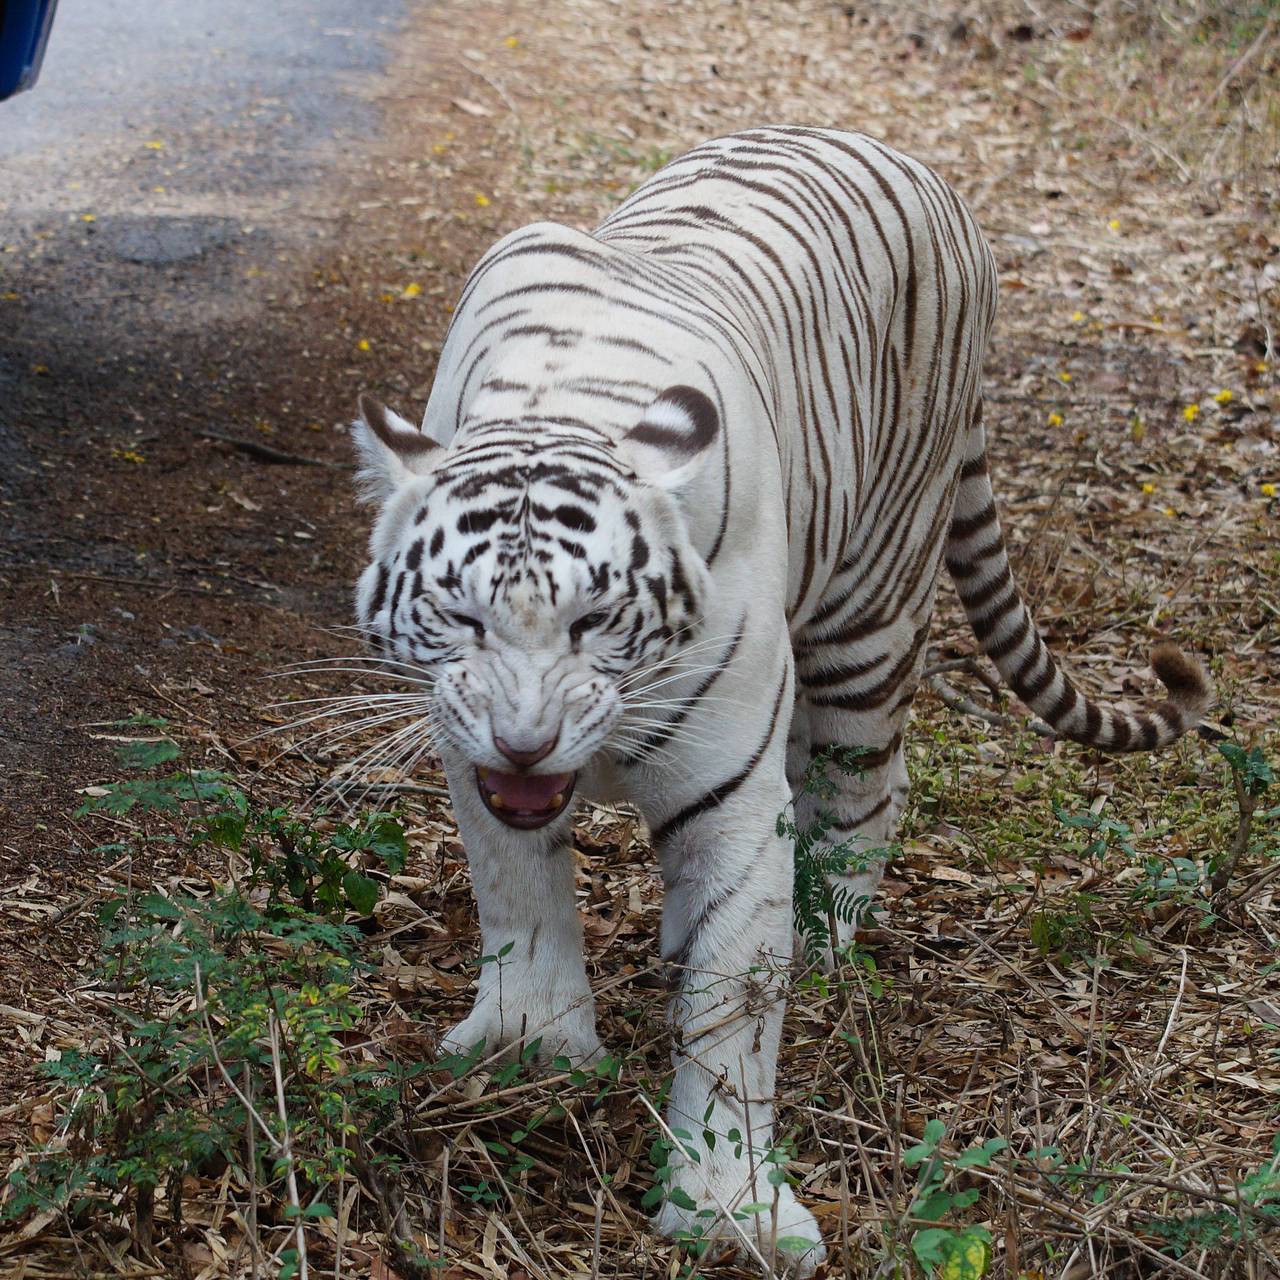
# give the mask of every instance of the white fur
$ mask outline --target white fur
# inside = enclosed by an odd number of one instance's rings
[[[900,741],[942,555],[934,530],[947,518],[966,444],[995,286],[981,238],[957,203],[917,195],[911,182],[942,186],[914,163],[856,135],[766,130],[699,148],[632,195],[593,237],[544,222],[509,235],[476,268],[456,312],[424,418],[424,431],[449,446],[439,457],[398,459],[358,430],[366,479],[383,503],[357,600],[401,660],[429,667],[438,679],[439,743],[474,881],[485,954],[507,956],[482,968],[474,1012],[445,1038],[456,1049],[541,1039],[541,1054],[592,1058],[599,1050],[574,895],[567,812],[542,831],[519,833],[501,824],[476,796],[474,766],[502,768],[493,735],[532,741],[559,733],[545,771],[579,771],[579,792],[635,801],[655,834],[666,889],[660,946],[678,984],[671,1004],[674,1074],[667,1123],[694,1136],[674,1161],[675,1183],[714,1214],[773,1197],[759,1160],[771,1147],[775,1071],[792,943],[792,852],[774,825],[807,761],[811,745],[831,741],[876,749],[875,765],[840,783],[831,807],[863,849],[888,841],[907,789]],[[583,439],[636,472],[597,505],[584,559],[556,558],[560,590],[488,588],[501,568],[486,550],[463,573],[450,607],[484,626],[483,644],[445,620],[432,624],[452,649],[436,659],[408,616],[372,608],[386,564],[438,527],[441,564],[465,561],[454,500],[432,486],[440,468],[481,449],[494,423],[513,423],[512,458],[544,421],[549,448],[584,422]],[[592,608],[590,566],[626,564],[631,552],[630,512],[650,546],[678,553],[701,615],[635,673],[599,673],[602,639],[569,640],[573,620]],[[714,158],[739,146],[788,148],[805,192],[839,174],[832,199],[856,185],[861,195],[823,234],[783,241],[776,228],[792,206],[757,214],[737,189],[720,190]],[[814,332],[816,310],[800,288],[756,312],[729,271],[715,289],[712,249],[763,281],[783,270],[799,285],[823,271],[830,299],[865,291],[840,333]],[[720,431],[697,456],[629,438],[639,421],[687,434],[695,425],[663,389],[693,388],[715,405]],[[933,465],[917,479],[903,536],[917,576],[892,575],[874,516],[927,445]],[[659,270],[650,258],[652,215],[699,204],[730,210],[771,253],[705,223],[682,223]],[[659,753],[628,764],[625,748],[667,711],[641,705],[689,698],[717,661],[725,664],[710,694],[693,703]],[[776,1191],[778,1232],[805,1242],[789,1261],[805,1275],[826,1256],[816,1222],[785,1184]],[[667,1203],[654,1220],[664,1235],[702,1225],[732,1237],[730,1221],[698,1217]],[[899,665],[906,697],[860,705],[853,695]],[[919,257],[911,335],[900,291],[909,254]],[[892,346],[902,395],[893,421],[881,375]],[[873,866],[844,886],[869,898],[880,872]],[[769,1212],[740,1225],[755,1241],[768,1241]],[[926,262],[930,244],[972,244],[971,261],[947,250]],[[491,333],[492,317],[509,313],[533,322]],[[892,201],[866,174],[875,166],[898,188]],[[560,499],[529,481],[530,501],[551,507]],[[843,629],[856,636],[837,654],[822,646]],[[540,301],[548,275],[572,293]],[[701,1136],[710,1103],[715,1145]],[[814,801],[800,798],[800,820],[814,816]],[[925,222],[950,218],[945,236]]]

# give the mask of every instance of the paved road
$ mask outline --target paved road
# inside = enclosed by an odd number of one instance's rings
[[[37,89],[0,105],[0,672],[0,861],[69,857],[64,818],[77,803],[71,789],[111,767],[83,727],[149,704],[159,683],[196,679],[222,705],[241,695],[259,661],[280,665],[298,639],[297,615],[346,620],[349,571],[338,555],[320,551],[331,526],[316,513],[348,502],[346,476],[329,468],[274,468],[210,442],[209,431],[249,437],[345,463],[345,439],[305,429],[348,411],[360,383],[331,353],[352,306],[349,293],[324,288],[335,255],[360,252],[347,235],[354,173],[380,132],[374,96],[386,90],[394,36],[412,0],[65,0],[57,17]],[[208,637],[236,637],[227,651],[211,647]]]
[[[330,192],[379,124],[371,96],[379,87],[406,0],[271,0],[75,0],[60,7],[37,89],[0,104],[0,464],[26,451],[14,433],[19,404],[37,411],[48,398],[29,382],[35,368],[65,380],[77,371],[133,362],[171,336],[212,332],[217,325],[253,326],[258,305],[242,286],[253,260],[300,258],[332,232]]]
[[[372,99],[404,9],[404,0],[271,0],[79,0],[61,5],[37,89],[0,104],[0,393],[34,363],[87,340],[106,360],[136,350],[140,333],[155,339],[215,322],[253,323],[238,286],[247,260],[296,249],[301,239],[324,239],[325,192],[378,125]],[[0,456],[5,452],[5,413],[0,409]],[[173,268],[166,277],[145,268]]]
[[[129,190],[121,165],[144,142],[158,140],[187,160],[184,182],[211,191],[248,191],[266,184],[312,179],[323,168],[327,143],[351,141],[373,126],[372,113],[359,96],[359,74],[379,71],[386,59],[385,39],[402,17],[402,0],[270,0],[75,0],[60,6],[38,88],[0,106],[0,170],[22,176],[22,183],[9,188],[8,210],[58,207],[69,198],[64,183],[79,180],[88,194]]]

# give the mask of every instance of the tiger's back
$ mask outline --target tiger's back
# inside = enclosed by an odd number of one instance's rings
[[[731,320],[749,348],[744,362],[762,370],[761,394],[774,436],[787,502],[790,554],[788,614],[797,628],[812,614],[848,551],[902,518],[897,492],[904,492],[937,519],[964,444],[995,304],[995,265],[970,213],[950,188],[925,167],[864,135],[817,129],[771,128],[731,135],[696,148],[637,190],[596,232],[603,241],[664,262],[696,281],[702,304]],[[875,605],[886,584],[872,580],[859,595],[860,606]]]
[[[534,224],[505,238],[479,263],[460,301],[424,422],[428,434],[453,434],[469,411],[475,418],[538,414],[548,421],[585,420],[620,437],[663,385],[697,379],[712,391],[726,428],[728,474],[714,532],[723,538],[731,523],[735,476],[748,491],[759,486],[761,466],[777,466],[784,496],[788,548],[787,615],[798,629],[814,611],[844,557],[899,520],[903,490],[918,508],[912,522],[943,522],[950,475],[957,469],[995,306],[995,265],[968,209],[931,170],[864,135],[817,129],[769,128],[732,135],[699,146],[645,182],[589,236],[552,224]],[[876,606],[890,584],[873,577],[858,594],[858,607]]]

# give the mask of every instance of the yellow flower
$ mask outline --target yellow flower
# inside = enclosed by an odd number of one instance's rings
[[[1263,483],[1260,487],[1261,493],[1268,498],[1274,498],[1277,494],[1277,485],[1273,483]]]
[[[1232,401],[1234,397],[1233,392],[1229,389],[1224,388],[1218,391],[1214,397],[1215,402],[1220,405],[1224,405]]]
[[[415,282],[411,282],[405,286],[402,291],[401,296],[406,299],[411,299],[420,295],[422,291],[421,285]]]
[[[1253,372],[1260,374],[1267,372],[1269,367],[1267,361],[1263,360],[1258,360],[1253,366]]]
[[[81,214],[81,219],[83,222],[90,223],[96,221],[96,215],[89,213]]]
[[[144,143],[145,148],[151,150],[158,151],[163,149],[165,144],[159,140],[149,140]]]
[[[162,185],[157,185],[152,188],[153,193],[163,194],[166,193],[166,187]]]
[[[491,202],[489,197],[481,193],[476,193],[474,199],[476,205],[482,208],[489,206]]]
[[[1062,425],[1064,420],[1061,414],[1052,411],[1048,416],[1047,423],[1050,427],[1058,427]]]
[[[515,49],[520,43],[518,38],[514,36],[508,36],[504,42],[507,48]]]
[[[1185,406],[1183,410],[1184,419],[1189,423],[1194,422],[1200,414],[1199,404],[1193,403]]]
[[[1121,224],[1118,218],[1113,218],[1108,221],[1108,228],[1113,232],[1119,232]]]
[[[384,292],[379,296],[379,301],[383,303],[390,303],[394,301],[396,296],[389,292]]]
[[[361,338],[356,345],[358,350],[365,352],[369,351],[371,346],[369,339]]]
[[[1077,309],[1071,316],[1071,321],[1078,324],[1085,320],[1085,314]]]
[[[113,456],[121,460],[136,464],[141,464],[145,462],[145,456],[133,449],[127,448],[123,450],[112,449]]]
[[[1064,370],[1059,372],[1058,376],[1062,382],[1067,383],[1071,382],[1073,375],[1068,371]]]
[[[1155,492],[1155,485],[1150,482],[1142,482],[1141,489],[1144,494],[1151,494]]]
[[[1165,507],[1163,510],[1163,514],[1167,517],[1174,518],[1176,515],[1175,509],[1171,507]]]
[[[444,153],[447,149],[447,145],[443,143],[435,143],[432,147],[433,152],[438,155]]]

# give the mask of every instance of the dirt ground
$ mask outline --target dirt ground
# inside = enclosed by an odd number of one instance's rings
[[[349,652],[340,636],[368,522],[351,501],[346,421],[360,389],[373,389],[410,418],[422,411],[450,308],[471,263],[502,232],[538,217],[586,226],[666,159],[702,138],[766,120],[862,128],[934,165],[973,205],[1001,267],[1001,316],[986,378],[996,488],[1019,573],[1048,639],[1090,687],[1117,698],[1150,694],[1145,652],[1166,635],[1204,655],[1220,691],[1213,727],[1275,754],[1280,652],[1280,403],[1272,336],[1280,294],[1275,25],[1196,27],[1191,6],[1169,6],[1184,27],[1155,32],[1125,8],[706,3],[668,6],[628,0],[485,4],[449,0],[413,7],[373,94],[381,125],[324,179],[324,218],[287,253],[211,224],[205,265],[234,277],[236,305],[200,325],[167,327],[163,344],[105,316],[142,290],[183,308],[185,263],[138,265],[110,248],[129,228],[70,222],[0,245],[20,266],[20,299],[0,301],[0,500],[4,521],[0,568],[0,946],[0,1138],[13,1151],[31,1138],[47,1054],[83,1039],[95,1013],[76,998],[96,934],[92,904],[114,885],[217,878],[184,850],[122,864],[106,819],[72,817],[84,788],[115,778],[111,724],[137,712],[165,718],[191,763],[225,769],[283,804],[303,800],[356,750],[319,751],[256,735],[285,718],[267,704],[332,682],[266,678],[295,662]],[[1266,970],[1280,936],[1275,843],[1254,845],[1239,874],[1240,893],[1208,932],[1179,901],[1134,908],[1125,877],[1093,864],[1051,820],[1057,794],[1203,859],[1234,832],[1230,785],[1211,741],[1187,741],[1158,761],[1102,761],[955,713],[928,691],[920,697],[906,853],[885,886],[889,917],[870,939],[897,985],[892,1007],[871,1012],[893,1087],[870,1124],[909,1134],[958,1097],[978,1121],[1035,1098],[1040,1133],[1107,1135],[1109,1168],[1125,1163],[1124,1143],[1167,1153],[1149,1176],[1197,1188],[1196,1160],[1231,1178],[1267,1152],[1280,1098],[1275,977]],[[1276,1275],[1275,1244],[1179,1264],[1156,1252],[1133,1192],[1056,1213],[1011,1187],[1000,1205],[998,1275]],[[430,1038],[462,1004],[474,937],[445,802],[410,792],[426,926],[407,933],[389,919],[386,949],[441,981],[401,1001]],[[657,886],[626,819],[597,814],[582,842],[605,870],[585,872],[593,972],[611,973],[605,941],[642,967],[654,948]],[[801,1173],[846,1261],[829,1274],[874,1274],[866,1229],[849,1223],[822,1130],[798,1113]],[[544,1274],[590,1272],[590,1196],[570,1189],[527,1210],[547,1245]],[[1081,894],[1096,901],[1085,933],[1138,935],[1107,972],[1035,942],[1030,921],[1078,915]],[[829,1037],[831,1009],[815,995],[797,1002],[786,1086],[844,1072],[814,1046]],[[528,1265],[474,1206],[454,1237],[461,1255],[489,1248],[467,1274],[516,1276]],[[612,1274],[668,1273],[669,1251],[637,1241],[643,1218],[621,1180],[629,1219],[609,1227]],[[847,1191],[878,1222],[888,1213],[887,1148],[868,1143],[875,1169],[843,1169]],[[940,662],[975,649],[946,587],[932,644]],[[0,1261],[17,1274],[53,1276],[67,1255],[34,1239]],[[976,681],[963,689],[989,713],[997,709]],[[1121,1112],[1151,1141],[1121,1138]],[[565,1225],[587,1198],[586,1224]]]

